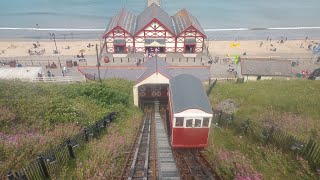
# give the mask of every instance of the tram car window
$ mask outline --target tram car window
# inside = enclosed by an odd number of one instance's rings
[[[189,128],[193,127],[193,119],[187,119],[186,122],[186,127],[191,127]]]
[[[195,122],[194,127],[201,127],[201,124],[202,120],[200,119],[195,119]]]
[[[209,127],[209,120],[211,119],[207,118],[203,118],[203,126],[201,127]]]
[[[183,125],[184,121],[184,118],[180,117],[178,117],[177,116],[176,121],[175,127],[183,127],[184,123]]]

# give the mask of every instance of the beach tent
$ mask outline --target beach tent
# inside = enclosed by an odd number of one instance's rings
[[[240,47],[240,43],[230,43],[230,47]]]

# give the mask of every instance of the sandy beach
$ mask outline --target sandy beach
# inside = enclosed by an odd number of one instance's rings
[[[284,41],[284,43],[278,43],[278,40],[271,41],[256,41],[253,40],[249,41],[209,41],[209,49],[210,53],[214,56],[225,57],[229,57],[227,56],[234,57],[236,54],[242,57],[255,58],[275,58],[279,57],[284,58],[309,58],[313,57],[312,51],[308,49],[308,45],[312,45],[311,49],[318,43],[320,42],[319,40],[292,40]]]
[[[37,56],[48,56],[55,55],[54,52],[55,48],[55,44],[53,40],[39,40],[37,44],[37,40],[31,41],[20,41],[16,40],[14,41],[0,41],[0,57],[14,57]],[[60,55],[64,55],[73,56],[81,55],[81,51],[85,55],[96,55],[95,44],[98,44],[100,47],[100,41],[94,40],[56,40],[56,45]],[[89,48],[89,42],[91,46]]]
[[[209,41],[208,44],[209,50],[212,56],[225,57],[239,55],[243,57],[254,58],[275,58],[279,57],[284,58],[313,58],[312,51],[307,49],[310,44],[312,49],[320,40],[289,40],[279,44],[276,40],[270,42],[253,40],[249,40],[247,41]],[[36,39],[35,41],[17,40],[2,40],[0,43],[0,58],[17,57],[25,57],[54,56],[55,44],[53,40],[39,40],[39,44]],[[98,44],[100,47],[100,41],[96,40],[57,40],[56,42],[59,55],[73,56],[75,57],[82,53],[85,55],[95,55],[96,53],[94,44]],[[246,55],[242,54],[246,53]]]

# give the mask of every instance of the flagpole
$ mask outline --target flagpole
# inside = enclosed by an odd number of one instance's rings
[[[157,59],[157,54],[158,50],[159,49],[155,48],[156,62],[156,73],[158,76],[158,72]]]

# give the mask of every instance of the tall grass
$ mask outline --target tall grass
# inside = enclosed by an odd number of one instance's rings
[[[121,120],[126,119],[139,113],[139,109],[133,106],[132,87],[134,83],[127,81],[118,79],[114,79],[98,83],[93,82],[89,83],[73,84],[66,85],[60,84],[39,84],[16,81],[0,81],[0,177],[12,169],[18,169],[32,159],[41,152],[60,142],[71,135],[80,131],[84,126],[97,120],[112,111],[118,112]]]
[[[268,81],[248,82],[243,84],[225,83],[218,83],[210,95],[210,101],[215,108],[222,101],[226,99],[234,99],[240,106],[239,110],[236,112],[236,116],[240,119],[248,119],[264,122],[272,122],[293,134],[305,138],[315,138],[320,136],[320,95],[319,91],[320,89],[320,81],[310,81],[304,80],[296,81],[274,80]]]
[[[249,179],[253,180],[270,179],[317,179],[320,175],[310,169],[307,161],[300,157],[292,154],[287,154],[273,146],[268,146],[258,143],[254,143],[244,136],[235,136],[235,132],[231,129],[226,129],[215,129],[211,132],[209,140],[209,146],[206,150],[206,153],[210,161],[221,176],[225,179],[229,179],[244,180]]]
[[[227,83],[218,83],[209,96],[212,105],[217,108],[219,103],[227,99],[232,99],[237,102],[239,108],[235,115],[236,122],[249,119],[263,123],[270,123],[279,128],[296,136],[304,138],[310,138],[320,142],[320,131],[320,81],[308,81],[304,80],[298,81],[290,81],[273,80],[267,81],[249,82],[241,84]],[[300,179],[318,179],[320,174],[309,169],[308,162],[299,156],[284,153],[273,146],[268,146],[258,143],[254,143],[234,130],[225,128],[219,129],[215,128],[211,131],[207,153],[209,158],[215,166],[218,172],[226,179]]]

